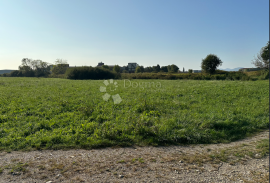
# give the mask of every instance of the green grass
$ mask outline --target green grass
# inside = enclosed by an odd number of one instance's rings
[[[134,85],[138,84],[137,88],[127,87],[127,80],[124,88],[124,80],[117,80],[118,86],[115,91],[109,91],[110,95],[119,94],[122,99],[121,104],[114,104],[112,98],[105,102],[101,96],[105,95],[99,91],[100,86],[105,86],[102,80],[71,80],[51,78],[2,78],[0,80],[0,150],[8,151],[13,150],[47,149],[92,148],[111,146],[142,145],[157,145],[187,143],[213,143],[233,141],[267,128],[269,124],[269,81],[229,81],[159,80],[130,80]],[[149,84],[144,82],[154,82]]]
[[[256,147],[256,148],[260,154],[261,158],[262,157],[269,155],[269,139],[262,139],[264,140],[260,140]]]

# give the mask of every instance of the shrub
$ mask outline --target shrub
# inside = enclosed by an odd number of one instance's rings
[[[168,74],[170,75],[168,75],[164,78],[171,80],[177,79],[176,78],[176,76],[174,75]]]
[[[123,70],[122,73],[130,73],[126,70]]]
[[[269,70],[265,69],[267,70],[261,70],[260,73],[259,79],[264,80],[269,79]]]
[[[74,68],[70,68],[66,71],[66,75],[67,79],[73,79],[77,80],[90,79],[96,80],[101,79],[118,79],[120,76],[120,74],[118,74],[107,69],[100,68],[96,67],[76,67]]]
[[[17,77],[18,76],[20,71],[16,70],[14,72],[13,70],[10,74],[11,77]]]

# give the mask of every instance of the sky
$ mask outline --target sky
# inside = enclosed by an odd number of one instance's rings
[[[0,69],[17,69],[23,58],[37,59],[54,64],[57,58],[67,60],[70,66],[97,66],[98,62],[102,62],[108,65],[116,65],[124,66],[131,62],[135,62],[146,67],[157,65],[164,66],[175,64],[181,69],[200,69],[202,60],[209,54],[216,54],[223,62],[219,69],[242,67],[255,67],[251,62],[262,47],[266,46],[269,36],[269,0],[263,0],[91,0],[0,0]]]

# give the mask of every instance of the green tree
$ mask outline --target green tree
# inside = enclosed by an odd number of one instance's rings
[[[142,71],[141,72],[141,67],[139,66],[137,66],[135,72],[136,73],[141,73]]]
[[[252,65],[253,63],[256,67],[260,68],[269,69],[269,40],[267,44],[264,48],[263,46],[260,51],[254,59],[253,58]]]
[[[144,72],[152,72],[153,70],[153,68],[151,67],[146,67],[144,70]]]
[[[157,72],[160,72],[160,66],[161,65],[157,64],[156,69]]]
[[[50,70],[49,63],[45,62],[41,60],[33,60],[32,64],[33,64],[35,75],[37,77],[45,77],[49,75],[50,74]]]
[[[160,71],[164,72],[168,72],[168,70],[167,66],[162,66],[160,69]]]
[[[176,65],[172,64],[173,65],[169,65],[167,66],[168,72],[173,73],[179,72],[178,71],[179,69]]]
[[[141,71],[143,74],[144,70],[144,66],[140,66]]]
[[[15,70],[11,72],[10,75],[12,77],[19,77],[20,76],[20,72],[21,74],[22,72],[18,70]]]
[[[49,75],[50,74],[49,70],[50,71],[49,63],[45,62],[44,62],[41,60],[34,60],[26,58],[24,58],[22,59],[22,63],[19,67],[20,72],[21,71],[23,76],[30,77],[35,77],[33,76],[40,77],[45,76],[45,77]]]
[[[190,69],[189,68],[188,73],[192,73],[193,71],[194,70]]]
[[[158,72],[157,69],[158,71],[157,67],[158,66],[152,66],[152,71],[153,73],[157,73]]]
[[[102,65],[102,68],[105,69],[111,70],[110,69],[108,65],[107,65]]]
[[[119,65],[115,65],[113,68],[113,71],[117,73],[120,73],[120,66]]]
[[[160,72],[160,65],[158,63],[157,66],[153,66],[152,68],[152,72],[156,72],[154,73]]]
[[[32,63],[32,59],[27,58],[23,58],[21,62],[21,66],[20,64],[19,69],[20,70],[24,72],[29,72],[34,70]]]
[[[60,74],[65,74],[66,71],[69,67],[69,65],[66,60],[60,59],[56,59],[55,64],[52,69],[52,73],[57,75]]]
[[[267,44],[263,49],[263,52],[262,57],[264,60],[268,60],[269,62],[269,40]]]
[[[218,66],[221,66],[223,62],[220,59],[220,58],[213,54],[208,54],[206,58],[202,60],[201,67],[203,72],[207,73],[214,74]]]

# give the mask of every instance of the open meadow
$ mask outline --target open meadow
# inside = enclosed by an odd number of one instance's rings
[[[111,146],[148,145],[181,144],[187,144],[229,142],[240,139],[269,127],[269,80],[263,80],[254,81],[180,80],[115,80],[106,87],[103,80],[73,80],[50,78],[17,78],[1,77],[0,82],[0,149],[5,151],[18,150],[49,149],[59,149],[82,148],[86,149]]]

